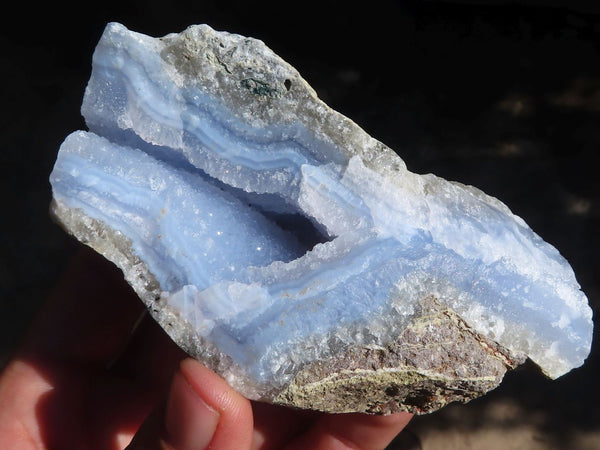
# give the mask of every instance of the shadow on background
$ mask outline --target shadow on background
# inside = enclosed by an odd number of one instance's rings
[[[0,36],[2,118],[0,122],[3,218],[0,239],[0,362],[5,361],[39,304],[65,266],[75,246],[47,216],[51,192],[47,181],[59,144],[72,130],[85,128],[78,111],[89,74],[92,51],[107,21],[120,21],[134,30],[157,36],[180,31],[192,23],[207,23],[216,28],[259,38],[299,70],[323,100],[361,125],[365,130],[397,151],[413,172],[427,172],[474,185],[501,199],[571,262],[596,314],[600,302],[597,272],[599,228],[600,59],[597,37],[600,32],[599,7],[582,2],[554,1],[518,2],[488,1],[455,2],[375,0],[353,6],[348,2],[325,0],[318,2],[174,1],[167,3],[132,1],[88,5],[83,9],[61,10],[59,4],[29,12],[22,6],[3,25]],[[466,406],[456,406],[416,420],[413,428],[424,435],[495,428],[507,430],[530,424],[535,448],[573,448],[578,433],[598,434],[600,391],[595,382],[599,356],[596,346],[586,366],[558,380],[549,382],[529,367],[509,375],[501,387],[489,395]],[[74,11],[75,20],[65,17]]]

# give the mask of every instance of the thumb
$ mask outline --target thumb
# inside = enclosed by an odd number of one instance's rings
[[[216,449],[250,449],[253,426],[252,410],[249,401],[236,392],[220,377],[193,359],[186,359],[181,362],[179,370],[174,374],[166,404],[151,414],[138,431],[127,449],[134,450],[166,449],[173,450],[196,450],[210,447]]]

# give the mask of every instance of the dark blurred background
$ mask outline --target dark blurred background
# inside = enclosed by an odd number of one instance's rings
[[[2,228],[0,235],[0,366],[5,362],[76,246],[47,216],[51,194],[47,179],[60,143],[69,132],[86,127],[78,111],[89,74],[92,52],[107,21],[120,21],[133,30],[156,36],[179,31],[194,23],[207,23],[214,28],[259,38],[297,69],[329,105],[353,119],[369,133],[397,151],[413,172],[428,172],[476,186],[501,199],[547,241],[555,245],[570,262],[597,315],[600,298],[598,275],[600,183],[597,173],[600,160],[600,3],[569,0],[504,1],[500,0],[440,1],[261,1],[157,1],[125,0],[117,3],[88,3],[68,8],[50,1],[39,7],[23,1],[12,13],[4,9],[0,31],[1,102],[0,141]],[[419,439],[422,449],[600,449],[600,389],[597,384],[598,354],[596,345],[585,366],[553,382],[546,380],[529,366],[508,375],[502,386],[484,398],[416,419],[393,448],[400,448],[402,440]]]

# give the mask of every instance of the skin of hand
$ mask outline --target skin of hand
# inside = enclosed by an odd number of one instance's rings
[[[82,248],[78,252],[55,289],[39,312],[23,342],[0,375],[0,448],[19,450],[42,449],[218,449],[384,449],[406,425],[412,416],[406,412],[383,417],[360,414],[324,414],[249,401],[236,392],[220,377],[183,353],[150,317],[143,318],[144,306],[123,279],[121,272],[103,258],[90,250]]]

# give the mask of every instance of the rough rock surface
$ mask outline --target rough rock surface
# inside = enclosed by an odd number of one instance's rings
[[[499,384],[508,368],[514,368],[525,361],[523,355],[516,355],[474,331],[454,312],[441,306],[434,297],[428,297],[421,302],[416,317],[397,339],[384,347],[353,347],[328,359],[315,362],[304,367],[289,386],[276,398],[275,402],[312,409],[345,412],[360,411],[381,414],[387,414],[404,411],[420,414],[434,411],[453,401],[466,401],[484,394]]]

